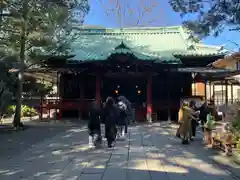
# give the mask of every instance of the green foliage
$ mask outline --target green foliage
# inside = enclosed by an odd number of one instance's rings
[[[42,82],[38,81],[35,77],[31,76],[24,75],[26,76],[24,76],[23,89],[23,95],[26,96],[36,96],[38,97],[47,95],[51,90],[52,92],[52,84],[44,82]]]
[[[236,119],[232,121],[234,122],[231,123],[231,130],[235,138],[235,140],[240,141],[240,119]]]
[[[36,109],[30,107],[25,105],[23,105],[21,109],[22,110],[21,113],[23,117],[29,117],[37,115],[38,113],[36,110]]]
[[[4,61],[0,61],[0,114],[1,118],[2,116],[6,111],[8,106],[11,102],[12,98],[12,95],[14,83],[14,77],[8,71],[8,69],[5,64]]]
[[[240,139],[239,141],[238,139],[237,148],[239,151],[240,154]]]
[[[19,55],[22,44],[22,36],[21,32],[25,26],[26,28],[24,33],[26,37],[24,43],[25,45],[24,52],[26,56],[25,63],[27,64],[38,63],[39,59],[35,60],[38,55],[46,54],[50,55],[51,54],[65,54],[69,52],[70,44],[71,40],[76,37],[76,31],[73,31],[74,25],[72,20],[73,18],[73,11],[77,9],[77,10],[82,12],[82,17],[77,17],[82,20],[89,9],[89,6],[86,0],[71,1],[70,5],[68,5],[70,1],[65,0],[59,1],[51,0],[53,1],[35,0],[6,0],[6,4],[2,7],[4,12],[8,12],[9,16],[2,17],[1,21],[0,44],[0,52],[10,54],[14,54]]]
[[[82,19],[89,9],[89,7],[86,0],[71,0],[73,1],[63,0],[58,1],[52,0],[48,1],[44,0],[4,0],[4,4],[1,0],[0,19],[0,56],[3,57],[7,55],[15,56],[17,61],[19,61],[18,72],[16,95],[16,110],[13,124],[16,128],[22,126],[20,121],[22,90],[22,85],[23,81],[22,79],[24,72],[24,68],[31,66],[33,64],[43,64],[37,57],[44,54],[50,55],[69,54],[70,44],[75,37],[76,31],[73,31],[73,9],[77,9],[82,12]]]
[[[232,126],[235,130],[240,132],[240,119],[237,119],[232,122]]]
[[[15,105],[12,105],[8,106],[6,113],[8,115],[13,115],[15,112],[16,106]]]
[[[198,36],[198,37],[202,38],[208,36],[212,34],[217,36],[223,31],[226,26],[230,27],[233,30],[240,30],[240,9],[239,2],[235,0],[229,1],[209,0],[211,1],[195,0],[169,0],[169,2],[175,12],[178,12],[183,18],[187,15],[191,15],[192,20],[188,20],[184,21],[184,25],[195,32]]]
[[[228,106],[225,113],[225,121],[231,122],[229,123],[230,127],[229,127],[231,132],[233,135],[235,140],[240,140],[240,103],[238,102],[237,102],[233,104]]]
[[[24,105],[22,105],[21,109],[21,113],[22,117],[29,117],[34,116],[38,114],[37,110],[31,107]],[[15,112],[16,106],[14,105],[10,105],[12,106],[8,106],[6,113],[8,115],[13,115]]]

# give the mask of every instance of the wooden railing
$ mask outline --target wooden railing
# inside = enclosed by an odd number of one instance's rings
[[[65,109],[71,108],[82,109],[82,108],[86,109],[90,103],[94,101],[94,99],[83,99],[85,100],[77,99],[63,99],[50,98],[46,99],[42,99],[41,101],[41,104],[43,108],[52,109],[60,109],[58,108]],[[161,109],[165,109],[169,108],[169,105],[172,108],[178,108],[179,106],[179,102],[175,101],[176,102],[161,101],[157,101],[159,102],[153,102],[152,105],[155,110],[156,107],[156,109],[160,108]],[[132,103],[134,107],[135,106],[139,106],[135,103]]]
[[[43,114],[44,113],[48,113],[49,115],[51,110],[56,110],[56,112],[59,112],[57,118],[60,119],[62,118],[62,111],[67,110],[77,110],[80,112],[87,112],[89,107],[90,103],[94,101],[94,99],[83,99],[85,100],[77,99],[65,99],[53,98],[49,98],[47,99],[43,99],[41,100],[40,111],[40,119],[42,118]],[[175,101],[176,102],[159,101],[157,102],[153,102],[152,106],[153,112],[154,113],[155,113],[162,110],[173,109],[178,109],[179,107],[179,102]],[[146,107],[142,107],[140,104],[138,105],[134,103],[132,103],[132,106],[135,108],[138,119],[143,119],[146,113]]]

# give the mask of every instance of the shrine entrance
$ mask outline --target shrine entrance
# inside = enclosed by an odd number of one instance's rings
[[[105,99],[109,96],[116,98],[116,97],[120,96],[124,96],[133,104],[140,105],[145,102],[146,102],[146,89],[147,85],[146,78],[144,77],[138,77],[131,76],[127,77],[104,77],[102,81],[102,91],[101,96]]]

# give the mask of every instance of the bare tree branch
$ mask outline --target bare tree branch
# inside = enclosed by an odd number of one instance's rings
[[[112,17],[116,22],[116,19],[120,27],[129,26],[136,26],[144,25],[146,26],[154,24],[152,23],[157,23],[161,18],[160,19],[160,14],[161,10],[160,5],[156,0],[134,0],[130,1],[126,0],[96,0],[104,11],[107,17]]]

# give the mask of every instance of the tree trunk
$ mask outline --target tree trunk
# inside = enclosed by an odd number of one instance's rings
[[[27,19],[28,13],[28,0],[24,0],[23,5],[23,13],[22,20],[23,18],[23,23],[20,36],[20,59],[18,77],[18,85],[16,95],[16,108],[13,122],[13,126],[16,128],[18,128],[22,127],[21,118],[21,112],[22,100],[23,82],[24,67],[25,57],[26,36],[26,33],[28,21]]]

